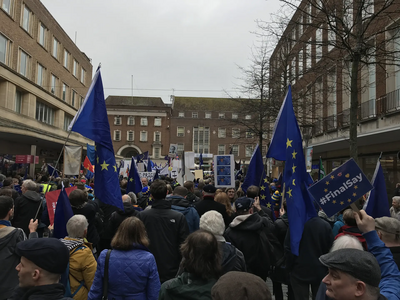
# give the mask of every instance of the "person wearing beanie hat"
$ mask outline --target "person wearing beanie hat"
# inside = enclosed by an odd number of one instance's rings
[[[224,220],[225,226],[228,226],[231,220],[228,215],[226,211],[225,205],[219,203],[214,200],[216,189],[213,185],[209,184],[207,184],[203,189],[203,199],[199,202],[195,203],[195,207],[198,213],[199,217],[200,217],[205,213],[212,210],[218,211],[222,215]]]
[[[23,241],[16,245],[16,254],[20,256],[21,260],[15,269],[18,271],[19,283],[19,287],[15,289],[13,295],[9,300],[26,299],[49,299],[53,300],[66,299],[72,299],[64,297],[65,290],[63,285],[59,282],[61,275],[65,270],[68,264],[69,258],[69,253],[68,249],[60,240],[52,238],[37,238]]]

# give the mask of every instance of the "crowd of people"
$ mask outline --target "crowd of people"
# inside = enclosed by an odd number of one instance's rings
[[[363,211],[355,211],[349,206],[330,219],[315,205],[318,216],[308,220],[305,225],[297,256],[293,255],[290,246],[290,227],[285,200],[281,198],[281,187],[276,179],[270,179],[269,186],[274,205],[269,207],[260,204],[260,187],[252,186],[243,191],[239,180],[232,188],[216,189],[211,178],[184,182],[183,186],[166,176],[149,183],[147,178],[141,178],[142,189],[140,193],[126,193],[127,178],[120,179],[122,209],[101,202],[101,195],[96,195],[95,183],[82,178],[50,178],[46,173],[33,178],[19,176],[7,177],[0,174],[0,299],[207,299],[272,299],[281,300],[338,299],[400,299],[400,192],[392,198],[391,217],[372,218]],[[46,192],[64,187],[77,186],[68,197],[74,215],[66,223],[67,235],[60,239],[54,238],[46,200]],[[268,277],[272,282],[272,291],[266,284]],[[361,199],[357,205],[362,208]]]

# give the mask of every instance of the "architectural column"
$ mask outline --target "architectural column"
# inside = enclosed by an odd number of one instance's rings
[[[35,172],[35,164],[34,162],[30,164],[30,166],[29,175],[33,177],[31,178],[35,178],[34,174]],[[31,149],[30,154],[34,156],[36,156],[36,145],[31,145]]]

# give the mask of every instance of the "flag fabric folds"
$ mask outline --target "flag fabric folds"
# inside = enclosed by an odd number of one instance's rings
[[[267,157],[271,157],[277,160],[285,161],[285,166],[283,174],[283,182],[285,186],[284,195],[287,202],[288,217],[291,241],[290,242],[292,254],[299,256],[299,246],[306,221],[313,217],[317,216],[312,199],[307,190],[308,186],[312,183],[311,177],[307,174],[300,130],[294,113],[292,101],[291,86],[289,88],[276,120],[270,146],[267,153]]]
[[[199,168],[202,169],[202,165],[204,164],[203,159],[202,153],[200,153],[199,162]]]
[[[90,161],[92,165],[95,165],[96,161],[95,154],[95,146],[87,144],[87,156]]]
[[[86,156],[83,164],[84,168],[92,172],[92,173],[94,172],[94,168],[89,159],[88,156]]]
[[[49,164],[47,164],[47,168],[49,175],[55,177],[55,178],[60,177],[57,170]]]
[[[379,158],[378,160],[375,171],[371,182],[374,188],[370,192],[367,202],[367,205],[365,210],[367,214],[374,218],[384,217],[385,216],[390,217],[390,211],[389,204],[387,196],[386,186],[383,172],[381,164]]]
[[[248,187],[252,185],[259,186],[265,172],[264,173],[264,168],[262,156],[260,149],[258,144],[257,144],[251,158],[246,175],[246,176],[242,185],[241,186],[244,193],[246,193]]]
[[[123,209],[122,199],[113,147],[111,137],[105,101],[102,81],[100,72],[100,68],[98,68],[93,78],[92,83],[86,96],[85,100],[69,126],[69,130],[79,133],[95,142],[95,194],[103,203],[116,206]]]
[[[54,217],[54,227],[53,236],[58,239],[63,238],[68,235],[66,227],[66,225],[69,219],[74,215],[70,203],[68,196],[64,188],[65,187],[63,187],[58,198]]]
[[[145,152],[140,154],[136,156],[136,162],[139,163],[143,163],[145,159],[146,161],[148,158],[148,151]]]
[[[132,160],[129,174],[127,187],[126,189],[126,193],[133,192],[136,194],[140,192],[141,192],[142,188],[141,179],[138,172],[135,161],[135,159],[136,158],[132,157]]]
[[[80,146],[70,146],[66,145],[64,148],[64,167],[63,171],[64,175],[79,175],[80,171],[82,155],[82,147]]]
[[[325,171],[324,166],[323,166],[321,157],[320,156],[319,165],[319,176],[318,180],[319,180],[325,177]]]
[[[152,172],[152,163],[150,159],[150,156],[148,156],[147,167],[147,172]]]
[[[260,186],[260,204],[267,207],[267,208],[271,209],[273,218],[275,219],[274,208],[274,204],[271,198],[268,181],[268,179],[265,171],[264,170]]]

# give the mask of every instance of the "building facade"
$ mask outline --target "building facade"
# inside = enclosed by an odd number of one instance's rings
[[[345,44],[352,45],[352,36],[356,36],[356,24],[360,24],[365,31],[361,47],[364,54],[357,77],[358,103],[357,125],[359,165],[371,181],[378,158],[383,151],[381,162],[384,171],[389,197],[393,194],[396,183],[400,182],[400,58],[399,3],[394,2],[384,10],[382,5],[390,2],[382,1],[363,1],[364,8],[358,10],[354,1],[333,1],[328,5],[321,1],[303,0],[292,17],[270,59],[271,77],[279,79],[271,85],[272,93],[282,95],[288,84],[292,84],[293,98],[296,114],[303,132],[303,140],[307,147],[313,147],[313,157],[315,166],[321,156],[325,165],[325,169],[328,173],[349,159],[350,87],[352,76],[351,70],[353,59]],[[342,27],[335,27],[339,21]],[[338,18],[332,18],[336,13]],[[334,28],[341,29],[335,32]]]
[[[92,74],[92,67],[91,60],[76,46],[49,12],[39,0],[0,0],[0,141],[0,153],[12,155],[19,154],[29,154],[39,156],[41,161],[53,162],[57,159],[68,134],[67,128],[83,101],[91,82]],[[85,146],[89,140],[76,133],[71,133],[69,139],[70,143]]]

